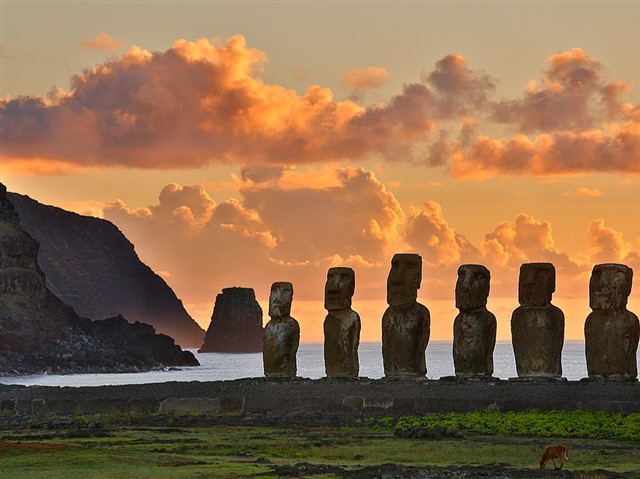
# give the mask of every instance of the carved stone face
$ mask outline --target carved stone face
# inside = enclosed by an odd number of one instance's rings
[[[290,316],[291,305],[293,294],[293,288],[291,283],[287,282],[276,282],[272,284],[269,302],[269,316],[272,318],[286,318]]]
[[[417,292],[420,287],[422,270],[422,259],[420,255],[416,254],[395,254],[391,263],[391,269],[388,277],[387,286],[387,301],[390,306],[405,306],[416,302],[417,298]]]
[[[345,309],[350,307],[352,302],[352,298],[355,288],[355,274],[353,269],[345,267],[335,267],[329,269],[325,286],[325,301],[324,306],[328,311]]]
[[[589,286],[590,300],[590,307],[595,310],[598,309],[609,309],[615,307],[622,307],[626,305],[631,289],[633,270],[625,265],[621,264],[601,264],[594,266],[591,277]]]
[[[555,267],[550,263],[529,263],[521,265],[519,279],[518,299],[521,306],[536,307],[548,306],[551,302],[552,294],[555,290]]]
[[[474,310],[486,306],[490,287],[490,273],[488,269],[481,265],[470,264],[460,265],[458,272],[458,277],[456,285],[455,294],[456,307],[460,310]]]

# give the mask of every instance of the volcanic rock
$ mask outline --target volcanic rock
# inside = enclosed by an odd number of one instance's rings
[[[518,299],[520,306],[512,313],[511,326],[512,340],[518,376],[526,378],[560,378],[562,374],[562,352],[564,341],[565,318],[563,312],[551,303],[556,284],[556,270],[552,263],[526,263],[521,265],[520,270],[518,289]]]
[[[20,217],[20,222],[25,231],[40,243],[39,262],[46,275],[48,288],[63,301],[73,307],[81,316],[97,319],[103,319],[121,314],[131,322],[139,321],[150,324],[160,332],[174,338],[182,347],[199,347],[202,343],[204,332],[185,310],[182,303],[162,278],[156,274],[138,258],[133,246],[116,226],[106,220],[80,215],[58,208],[41,204],[27,196],[7,192],[8,198],[14,206]]]
[[[204,343],[198,352],[234,352],[239,353],[262,352],[263,340],[262,315],[262,309],[256,300],[254,290],[250,288],[233,287],[223,289],[221,294],[217,294],[210,325],[205,336]]]
[[[69,306],[52,293],[46,284],[46,278],[37,261],[39,244],[21,228],[19,216],[7,197],[5,186],[0,183],[0,375],[30,374],[46,372],[61,373],[138,371],[174,365],[199,365],[192,353],[181,350],[169,336],[155,334],[153,327],[140,323],[130,324],[121,316],[104,321],[93,321],[81,317]]]
[[[454,320],[454,331],[453,354],[456,377],[463,377],[490,378],[493,373],[493,354],[495,346],[497,322],[494,314],[487,310],[486,306],[490,288],[490,272],[485,266],[473,264],[462,264],[458,270],[458,278],[455,291],[456,306],[460,312]]]
[[[355,273],[352,268],[342,267],[333,267],[328,270],[325,288],[325,300],[324,305],[328,312],[323,324],[324,334],[324,348],[325,370],[328,377],[359,377],[359,363],[358,350],[361,328],[361,320],[357,312],[351,309],[353,296],[355,289]]]
[[[274,282],[271,287],[269,302],[269,315],[271,319],[264,328],[263,341],[263,364],[265,376],[271,378],[294,378],[297,373],[297,361],[296,357],[299,345],[300,333],[299,323],[290,315],[293,297],[293,285],[289,282]]]
[[[382,350],[384,371],[387,378],[415,378],[424,377],[427,371],[425,353],[430,335],[430,312],[425,306],[417,302],[417,292],[420,287],[422,276],[422,258],[417,254],[398,253],[393,256],[387,283],[387,301],[389,305],[382,318]]]

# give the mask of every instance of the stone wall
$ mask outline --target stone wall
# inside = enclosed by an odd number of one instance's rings
[[[601,381],[524,382],[502,381],[398,381],[359,379],[355,380],[272,380],[258,378],[233,381],[176,383],[72,388],[44,387],[0,386],[0,404],[4,414],[89,414],[119,412],[162,413],[257,414],[280,413],[332,413],[393,416],[457,411],[461,412],[478,411],[490,408],[502,411],[524,411],[534,408],[542,410],[580,410],[616,413],[640,413],[640,384],[632,383]]]

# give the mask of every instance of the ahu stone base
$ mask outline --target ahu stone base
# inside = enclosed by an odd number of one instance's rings
[[[296,379],[287,381],[257,378],[232,381],[197,382],[70,388],[0,385],[0,407],[4,415],[77,414],[90,414],[132,412],[143,413],[250,414],[277,413],[336,413],[366,415],[414,415],[443,412],[468,412],[488,409],[503,411],[526,411],[533,408],[541,410],[580,410],[616,413],[640,413],[640,389],[637,383],[613,381],[455,381],[439,380],[405,381],[371,380],[363,377],[353,381]]]

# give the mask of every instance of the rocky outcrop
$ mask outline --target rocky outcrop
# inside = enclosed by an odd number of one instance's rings
[[[29,374],[42,372],[63,373],[143,371],[164,366],[199,364],[192,353],[181,350],[169,336],[155,333],[153,326],[140,323],[130,324],[121,316],[102,321],[93,321],[81,317],[70,307],[53,294],[47,286],[45,276],[38,263],[38,242],[21,228],[19,216],[7,197],[5,185],[0,184],[0,375]]]
[[[43,205],[26,196],[8,192],[8,199],[15,205],[23,229],[40,243],[39,263],[46,274],[48,288],[63,301],[71,306],[82,316],[97,319],[103,319],[121,314],[131,322],[139,321],[150,324],[160,332],[174,338],[182,347],[198,347],[203,343],[204,331],[189,315],[181,302],[163,279],[156,274],[138,258],[133,246],[115,225],[106,220],[79,215],[59,208]]]
[[[239,353],[252,352],[262,352],[263,340],[262,315],[262,309],[256,300],[254,290],[250,288],[233,287],[223,289],[221,294],[217,295],[210,324],[205,337],[204,343],[198,352],[235,352]]]

